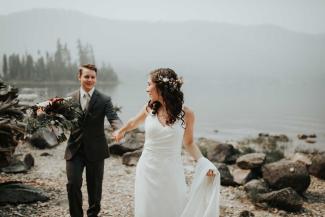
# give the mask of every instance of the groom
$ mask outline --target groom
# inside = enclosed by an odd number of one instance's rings
[[[86,172],[86,177],[89,207],[86,214],[90,217],[96,217],[100,211],[100,207],[102,190],[102,184],[104,168],[104,159],[109,157],[109,151],[105,137],[104,130],[104,123],[105,115],[114,130],[118,129],[123,124],[114,110],[110,97],[106,96],[95,89],[97,74],[97,69],[95,65],[87,64],[80,67],[78,74],[78,78],[80,82],[80,89],[71,94],[72,98],[78,102],[83,112],[83,117],[80,121],[80,127],[72,130],[70,136],[65,153],[67,179],[68,179],[67,187],[70,215],[73,217],[83,217],[82,202],[82,194],[81,190],[82,184],[82,175],[85,167]]]

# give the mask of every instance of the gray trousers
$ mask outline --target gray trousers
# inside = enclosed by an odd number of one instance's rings
[[[71,160],[66,161],[66,172],[68,181],[67,185],[67,189],[69,204],[69,209],[71,217],[83,217],[82,202],[82,194],[81,190],[82,184],[82,176],[84,168],[86,168],[86,177],[88,197],[88,201],[89,207],[87,211],[87,216],[92,217],[97,217],[100,210],[101,197],[102,193],[102,184],[104,168],[104,159],[99,161],[91,162],[87,160],[82,151],[78,151],[75,155]]]

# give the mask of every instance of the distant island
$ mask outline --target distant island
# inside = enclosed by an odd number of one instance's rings
[[[28,84],[41,81],[49,84],[54,82],[63,81],[66,83],[75,83],[79,65],[91,63],[96,64],[93,47],[89,44],[83,45],[80,39],[77,41],[78,61],[72,61],[71,53],[66,43],[63,45],[58,38],[56,45],[56,51],[53,53],[46,52],[45,56],[41,55],[41,51],[38,51],[37,58],[34,58],[32,54],[26,53],[22,55],[13,53],[9,55],[3,53],[2,64],[2,74],[1,79],[9,81],[13,81],[16,83],[26,83]],[[108,64],[102,63],[101,65],[97,65],[100,78],[100,82],[107,83],[114,83],[118,82],[118,77],[113,68]]]

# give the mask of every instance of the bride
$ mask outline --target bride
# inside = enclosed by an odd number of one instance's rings
[[[182,81],[172,69],[166,68],[161,68],[155,70],[150,73],[146,90],[150,98],[150,100],[136,116],[132,118],[122,127],[113,133],[113,136],[117,142],[121,140],[127,132],[138,127],[140,124],[145,123],[145,142],[143,151],[136,168],[135,189],[135,217],[215,217],[219,216],[219,204],[220,176],[214,165],[209,161],[203,157],[199,149],[193,142],[194,114],[189,108],[183,105],[184,101],[182,90],[181,92]],[[181,157],[182,143],[189,153],[197,162],[194,178],[189,195],[187,195],[187,187]]]

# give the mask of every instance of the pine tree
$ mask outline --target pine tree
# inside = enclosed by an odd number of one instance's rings
[[[32,80],[36,77],[34,73],[35,73],[33,57],[29,54],[26,56],[26,60],[24,73],[24,78],[28,80]]]
[[[44,57],[40,56],[42,57],[39,57],[35,64],[35,80],[37,81],[46,80],[47,78],[46,69],[45,60],[44,62]]]
[[[3,69],[3,78],[6,79],[7,79],[8,73],[8,68],[7,57],[5,53],[3,56],[3,67],[2,65]]]

